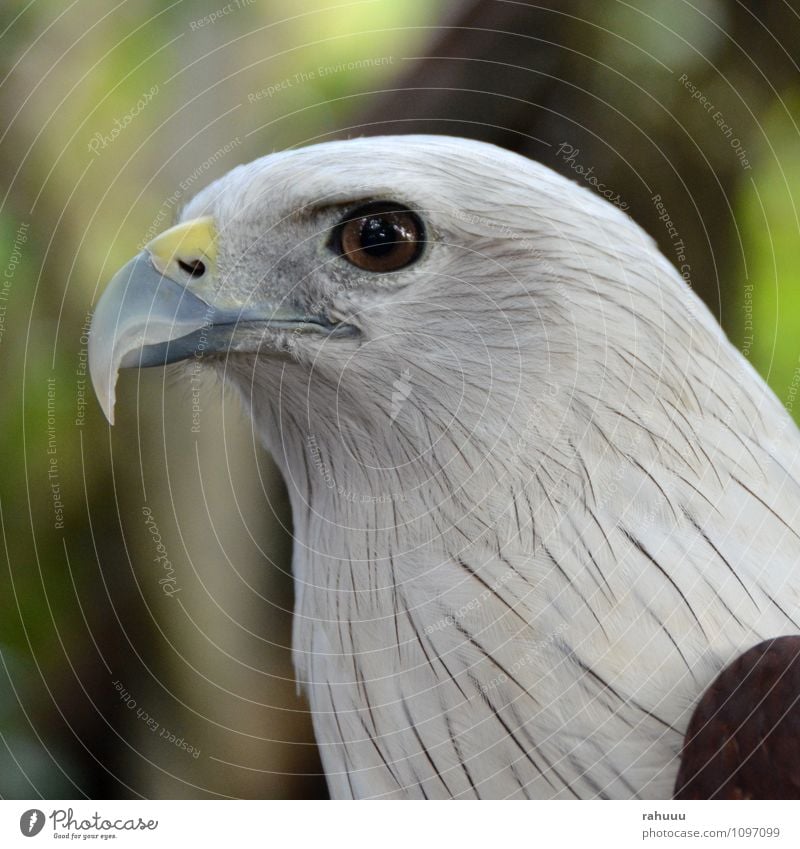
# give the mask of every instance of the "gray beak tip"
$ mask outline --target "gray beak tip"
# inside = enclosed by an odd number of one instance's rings
[[[209,312],[209,306],[172,280],[164,277],[155,269],[147,252],[143,252],[126,264],[113,278],[99,300],[92,319],[88,349],[89,370],[93,386],[101,407],[110,424],[114,424],[115,389],[119,368],[152,364],[142,361],[142,350],[154,344],[160,344],[186,335],[204,326]]]

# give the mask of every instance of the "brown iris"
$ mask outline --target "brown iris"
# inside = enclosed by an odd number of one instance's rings
[[[422,223],[417,215],[407,208],[386,202],[375,202],[363,206],[351,212],[334,230],[332,247],[352,264],[363,270],[375,272],[386,272],[395,271],[408,265],[419,257],[424,241],[424,235]]]

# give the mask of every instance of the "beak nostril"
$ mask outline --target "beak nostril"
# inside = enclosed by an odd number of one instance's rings
[[[192,277],[197,278],[202,277],[206,271],[206,265],[200,260],[183,261],[179,259],[178,264],[181,269]]]

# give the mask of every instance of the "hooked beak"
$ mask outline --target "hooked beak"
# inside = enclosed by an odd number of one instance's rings
[[[238,331],[247,331],[248,345],[244,350],[259,350],[253,339],[253,324],[260,324],[262,333],[268,329],[285,329],[333,331],[337,328],[318,316],[303,315],[299,310],[272,302],[252,305],[238,302],[221,292],[217,270],[217,231],[212,217],[204,217],[175,226],[157,237],[115,274],[97,304],[91,326],[88,353],[90,376],[100,404],[109,422],[114,423],[115,387],[119,369],[162,365],[192,357],[238,349],[231,345]]]

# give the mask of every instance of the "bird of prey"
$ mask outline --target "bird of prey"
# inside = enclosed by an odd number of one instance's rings
[[[257,432],[285,476],[293,511],[296,599],[293,648],[298,679],[307,691],[330,792],[335,797],[426,798],[668,798],[677,794],[758,796],[758,774],[731,774],[753,762],[740,740],[798,729],[797,635],[800,631],[800,434],[787,412],[646,233],[615,205],[542,165],[491,145],[450,136],[408,136],[340,140],[273,154],[234,169],[191,200],[177,225],[154,240],[115,276],[96,307],[91,332],[90,369],[100,404],[112,421],[118,369],[188,360],[237,390]],[[787,662],[778,672],[735,660],[766,640]],[[798,795],[798,759],[778,792]],[[692,713],[706,693],[700,717],[686,736]]]

